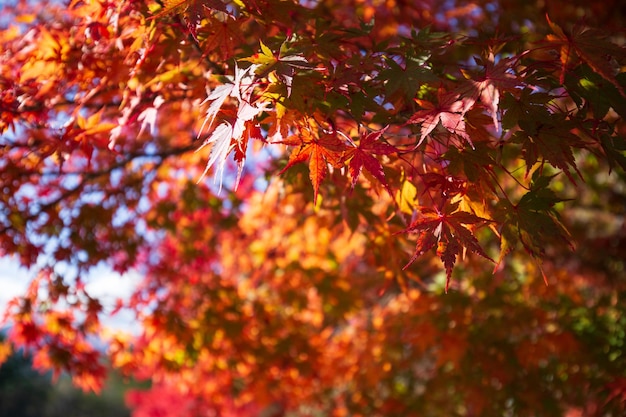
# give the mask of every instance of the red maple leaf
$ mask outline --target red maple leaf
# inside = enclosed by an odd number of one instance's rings
[[[485,74],[477,78],[470,78],[465,86],[461,88],[460,93],[467,101],[467,108],[471,107],[480,98],[482,105],[486,107],[487,111],[490,115],[497,130],[500,131],[500,124],[498,120],[497,113],[499,106],[500,94],[501,90],[508,90],[516,88],[519,84],[519,80],[511,71],[511,67],[517,58],[513,57],[500,59],[497,63],[494,63],[495,59],[492,53],[483,63],[485,70]]]
[[[22,343],[26,345],[33,345],[37,343],[43,335],[41,330],[34,322],[30,321],[26,321],[22,322],[19,322],[14,325],[12,332],[12,339],[18,343]]]
[[[484,251],[471,230],[466,225],[482,223],[488,220],[467,212],[455,211],[458,204],[448,205],[446,212],[426,207],[420,207],[420,216],[409,225],[403,232],[418,232],[418,237],[414,254],[404,268],[408,268],[417,258],[433,248],[437,244],[437,254],[444,264],[447,276],[445,289],[447,293],[453,268],[458,254],[466,249],[494,262]]]
[[[424,109],[414,114],[407,122],[407,124],[421,124],[421,135],[417,146],[419,146],[424,140],[434,129],[441,122],[442,126],[450,132],[459,136],[464,139],[473,146],[472,142],[466,132],[464,119],[464,115],[471,105],[466,98],[461,98],[458,93],[450,92],[446,93],[443,89],[440,89],[438,95],[438,104],[419,99],[414,100]]]
[[[425,192],[429,189],[439,189],[444,198],[449,198],[466,190],[466,185],[464,180],[450,175],[446,175],[432,172],[434,173],[427,173],[420,175],[423,182],[426,187]]]
[[[176,14],[181,15],[189,33],[197,40],[197,30],[203,18],[208,16],[214,10],[230,14],[225,4],[220,0],[163,0],[163,9],[153,17],[159,17],[166,15]]]
[[[619,65],[615,60],[623,58],[626,53],[626,48],[611,43],[606,39],[611,35],[600,30],[586,28],[579,24],[573,27],[571,34],[567,33],[559,26],[546,16],[549,25],[554,33],[547,36],[548,41],[560,50],[560,59],[562,67],[560,82],[564,83],[566,70],[577,65],[576,56],[585,63],[594,71],[613,84],[622,96],[626,97],[626,93],[616,76],[619,71]]]
[[[349,161],[349,171],[352,178],[351,186],[351,190],[354,188],[363,168],[364,168],[384,186],[391,195],[391,192],[382,166],[379,160],[371,154],[387,155],[398,151],[395,147],[387,143],[378,141],[388,127],[378,130],[362,136],[357,147],[349,148],[346,152],[345,159]]]

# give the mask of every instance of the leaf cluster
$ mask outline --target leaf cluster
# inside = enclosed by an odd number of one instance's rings
[[[608,404],[623,412],[623,384],[608,364],[597,371],[598,352],[585,344],[585,334],[613,353],[621,340],[605,340],[600,329],[615,328],[621,310],[611,294],[608,276],[623,273],[623,232],[617,224],[624,207],[626,83],[623,35],[596,28],[623,27],[623,18],[584,4],[589,20],[571,26],[573,9],[559,1],[548,4],[548,18],[528,2],[387,2],[260,0],[184,0],[99,2],[77,0],[33,12],[21,1],[2,12],[15,19],[0,23],[0,255],[13,255],[36,276],[27,293],[9,303],[5,320],[12,320],[11,344],[36,352],[35,366],[70,371],[85,389],[98,389],[103,378],[102,353],[90,342],[103,331],[102,316],[129,308],[143,324],[142,336],[112,338],[110,355],[118,369],[155,380],[155,388],[189,404],[209,397],[215,414],[258,415],[271,413],[391,415],[476,415],[531,414],[534,406],[545,406],[547,415],[562,415],[566,409]],[[87,276],[104,263],[119,273],[138,272],[146,278],[129,299],[108,304],[92,295]],[[606,253],[582,252],[586,259],[601,259],[589,273],[577,258],[580,240],[603,243]],[[586,405],[566,377],[602,386]],[[481,368],[467,380],[455,381],[454,371],[469,368],[473,354]],[[542,387],[556,387],[544,398],[524,382],[523,373]],[[546,296],[555,313],[548,317],[532,293]],[[590,220],[582,213],[606,208],[603,218]],[[580,308],[597,305],[599,316],[587,317]],[[497,352],[476,342],[482,338],[503,349]],[[594,225],[594,237],[580,232],[587,222]],[[450,305],[437,296],[440,290],[449,292]],[[130,401],[142,408],[146,403],[139,394]],[[560,282],[573,275],[571,288]],[[424,392],[437,393],[426,403]],[[581,314],[587,327],[575,324]]]

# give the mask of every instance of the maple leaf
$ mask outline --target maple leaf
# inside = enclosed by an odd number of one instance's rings
[[[390,189],[382,166],[379,160],[375,158],[372,154],[387,155],[398,151],[395,147],[387,143],[378,141],[386,130],[387,126],[379,131],[375,131],[363,136],[359,142],[358,147],[349,148],[345,154],[345,159],[349,161],[349,171],[352,178],[351,186],[351,190],[353,190],[360,174],[363,168],[364,168],[382,184],[392,197],[393,196]]]
[[[290,54],[286,42],[282,44],[278,56],[275,55],[272,50],[261,41],[260,44],[261,52],[254,55],[254,56],[242,59],[242,61],[247,61],[256,65],[255,69],[255,73],[260,76],[265,76],[273,72],[279,80],[280,79],[287,88],[287,97],[291,96],[294,75],[296,69],[302,69],[309,70],[315,68],[315,65],[308,62],[304,56],[300,54]]]
[[[255,72],[260,75],[265,75],[278,61],[272,50],[261,41],[260,42],[260,46],[261,52],[255,54],[251,57],[243,58],[242,61],[250,62],[256,65]]]
[[[156,120],[159,107],[166,101],[160,95],[155,98],[153,102],[153,106],[149,107],[142,111],[138,117],[137,120],[141,122],[141,126],[138,135],[140,135],[144,132],[147,126],[149,132],[152,136],[156,136]]]
[[[437,254],[444,264],[446,271],[446,293],[448,289],[453,269],[458,254],[463,250],[468,250],[494,262],[484,251],[470,229],[465,226],[491,221],[467,212],[454,210],[458,207],[457,203],[449,205],[445,208],[448,213],[427,207],[419,207],[419,217],[410,224],[408,228],[399,233],[418,233],[416,247],[412,257],[403,269],[408,268],[417,258],[430,250],[437,244]]]
[[[602,135],[600,140],[600,144],[606,156],[608,164],[612,170],[616,164],[626,171],[626,140],[622,137],[618,136],[612,137],[608,135]]]
[[[228,10],[225,5],[221,0],[163,0],[164,9],[158,14],[187,13],[199,15],[202,9],[215,9],[226,13]]]
[[[420,177],[426,187],[424,191],[435,189],[438,189],[443,197],[447,199],[451,198],[460,193],[465,193],[467,186],[466,181],[451,175],[446,175],[439,173],[432,172],[420,175]]]
[[[426,82],[435,82],[437,79],[427,67],[423,63],[420,57],[409,57],[402,65],[390,58],[385,59],[388,68],[381,72],[381,76],[384,76],[387,81],[385,85],[385,89],[390,96],[397,94],[402,94],[408,100],[412,99],[421,86]]]
[[[214,130],[210,136],[197,151],[199,151],[207,145],[212,145],[208,162],[201,176],[198,180],[199,183],[208,172],[211,167],[218,162],[218,166],[215,179],[219,177],[220,191],[222,186],[223,172],[228,155],[232,149],[231,143],[233,138],[233,128],[231,124],[227,122],[223,122]]]
[[[500,131],[500,124],[498,118],[498,112],[500,96],[500,91],[514,89],[519,85],[519,81],[515,75],[511,73],[511,66],[517,59],[516,57],[506,58],[502,58],[494,65],[495,57],[491,52],[483,63],[485,70],[485,74],[473,80],[468,72],[463,73],[468,79],[467,85],[460,88],[459,92],[468,101],[466,106],[470,107],[480,98],[481,103],[486,107],[488,112],[492,116],[493,123],[497,130]]]
[[[614,86],[599,74],[585,64],[580,66],[573,72],[565,77],[565,85],[571,97],[580,108],[587,106],[592,110],[594,117],[598,120],[603,119],[612,108],[622,119],[626,119],[626,100]],[[616,77],[618,82],[623,86],[626,86],[626,71]]]
[[[517,126],[521,121],[526,119],[535,120],[540,120],[545,122],[549,122],[551,117],[544,107],[555,98],[547,93],[540,92],[538,93],[529,88],[525,88],[517,98],[510,93],[506,93],[502,99],[501,106],[505,111],[502,117],[502,127],[505,129],[511,129]]]
[[[536,258],[544,255],[546,243],[556,241],[565,242],[571,245],[571,236],[561,221],[558,213],[554,208],[555,204],[566,200],[558,197],[553,190],[549,188],[549,183],[557,174],[548,177],[540,176],[538,169],[533,176],[530,189],[520,200],[516,205],[508,201],[500,201],[496,208],[496,218],[501,225],[500,231],[501,247],[500,256],[496,264],[496,270],[506,255],[511,252],[519,242],[529,254]]]
[[[626,92],[616,77],[619,70],[619,64],[614,60],[618,59],[622,60],[626,53],[626,48],[613,44],[606,39],[611,35],[602,31],[584,27],[579,24],[574,27],[571,34],[565,33],[562,28],[555,23],[546,15],[548,23],[554,33],[547,36],[547,38],[552,44],[560,49],[560,59],[562,67],[560,82],[564,84],[566,71],[569,66],[575,64],[575,54],[592,69],[614,85],[623,97],[626,97]]]
[[[402,185],[396,192],[395,200],[401,212],[411,215],[414,213],[416,204],[417,206],[417,189],[413,183],[407,179],[403,178]]]
[[[235,64],[235,75],[232,82],[221,85],[215,88],[201,104],[211,102],[206,114],[204,121],[200,129],[199,136],[205,128],[210,131],[214,120],[229,96],[238,99],[240,102],[245,101],[249,101],[255,83],[253,73],[256,67],[255,64],[243,70]]]
[[[316,202],[320,186],[328,171],[328,165],[336,167],[341,167],[344,154],[344,151],[348,149],[346,145],[340,140],[336,134],[325,134],[318,138],[313,135],[311,131],[311,125],[312,121],[309,121],[309,126],[301,131],[302,138],[289,140],[289,139],[283,143],[295,145],[300,141],[299,148],[293,151],[286,166],[279,172],[279,176],[294,165],[300,163],[308,161],[309,169],[309,177],[314,189],[314,202]]]
[[[562,170],[572,182],[576,182],[569,171],[570,166],[579,174],[573,151],[573,147],[582,147],[581,139],[570,131],[574,128],[572,123],[564,118],[566,116],[558,115],[550,116],[554,119],[560,120],[560,123],[556,123],[549,125],[542,124],[542,112],[532,112],[529,118],[522,119],[518,122],[523,131],[517,132],[513,137],[515,142],[522,142],[522,153],[527,166],[527,175],[533,166],[540,158],[548,162],[553,166]]]
[[[235,66],[235,76],[233,82],[218,86],[212,91],[204,102],[212,101],[208,109],[204,120],[199,132],[199,136],[205,129],[210,130],[217,115],[228,97],[233,97],[238,104],[237,112],[233,122],[225,121],[217,126],[196,152],[211,144],[209,160],[198,182],[202,180],[212,166],[217,164],[216,181],[219,177],[219,190],[222,186],[223,173],[228,155],[234,149],[239,149],[236,158],[238,165],[238,173],[235,188],[238,184],[245,159],[245,152],[240,151],[247,147],[242,142],[248,138],[244,138],[244,133],[249,132],[248,123],[266,109],[266,102],[250,104],[250,98],[255,84],[253,71],[257,67],[253,65],[243,70]]]
[[[164,8],[153,17],[159,17],[165,15],[177,14],[182,16],[189,32],[197,42],[197,30],[203,18],[212,10],[216,10],[230,15],[231,14],[225,4],[220,0],[163,0],[163,4]]]
[[[414,100],[424,109],[413,114],[406,123],[409,124],[421,124],[421,135],[417,145],[418,147],[440,122],[443,127],[450,132],[459,136],[464,139],[473,146],[472,142],[465,128],[464,115],[469,109],[468,100],[460,97],[459,93],[451,92],[446,92],[441,88],[438,93],[438,105],[419,99]]]
[[[219,52],[220,56],[225,59],[231,58],[234,54],[234,51],[238,44],[245,41],[240,31],[241,25],[239,21],[232,19],[227,19],[223,21],[215,18],[211,18],[206,26],[202,27],[201,37],[203,38],[202,47],[206,52],[215,51]]]
[[[245,159],[245,154],[240,151],[247,146],[241,142],[249,138],[244,138],[244,133],[248,131],[246,127],[248,122],[254,119],[264,108],[254,106],[245,101],[240,104],[234,125],[226,121],[219,125],[205,141],[201,147],[196,151],[199,151],[208,145],[212,145],[209,160],[199,180],[200,182],[214,164],[217,164],[216,182],[219,176],[219,188],[221,191],[224,170],[227,158],[230,152],[236,148],[240,150],[236,156],[238,164],[238,173],[235,188],[237,187]]]

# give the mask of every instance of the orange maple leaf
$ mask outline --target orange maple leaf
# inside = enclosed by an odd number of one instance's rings
[[[301,136],[296,138],[292,137],[282,143],[294,145],[300,143],[300,147],[292,152],[289,160],[286,166],[280,171],[279,175],[283,173],[295,164],[308,161],[309,167],[309,177],[314,188],[314,203],[316,203],[320,185],[328,172],[328,165],[336,167],[341,167],[343,159],[344,153],[348,148],[344,142],[340,140],[336,134],[325,134],[318,138],[312,133],[310,125],[301,131]]]

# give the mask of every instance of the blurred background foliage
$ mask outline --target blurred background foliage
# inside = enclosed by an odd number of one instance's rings
[[[21,352],[14,352],[0,367],[0,417],[130,417],[130,411],[124,402],[124,394],[130,385],[124,379],[114,372],[110,373],[105,385],[105,389],[98,395],[91,393],[86,393],[74,386],[67,375],[63,375],[53,382],[51,373],[43,374],[33,369],[31,358]],[[4,340],[4,335],[0,334],[0,340]]]

